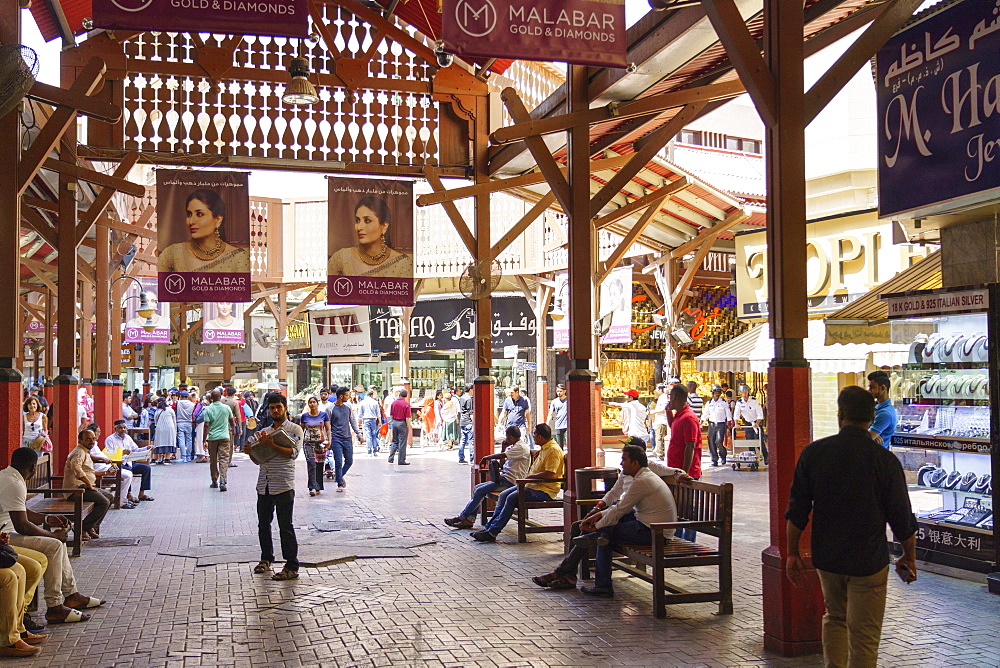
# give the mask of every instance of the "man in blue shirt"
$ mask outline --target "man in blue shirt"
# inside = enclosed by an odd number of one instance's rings
[[[344,477],[353,464],[353,442],[351,436],[352,430],[362,444],[366,440],[359,430],[354,418],[352,409],[347,405],[347,401],[350,388],[346,387],[336,388],[336,402],[328,407],[327,412],[330,418],[331,448],[335,461],[335,477],[338,487],[337,492],[343,492],[346,487]]]
[[[509,396],[506,400],[498,417],[497,423],[504,428],[515,426],[519,427],[524,434],[527,431],[526,426],[531,423],[531,419],[530,404],[528,399],[520,393],[518,386],[514,386],[509,389]]]
[[[889,397],[889,393],[891,382],[885,371],[877,370],[866,376],[869,382],[868,389],[876,401],[875,417],[869,429],[869,433],[874,441],[887,449],[890,447],[893,435],[897,426],[897,417],[896,412]]]
[[[378,455],[379,435],[379,430],[381,426],[381,407],[375,397],[377,393],[372,388],[363,398],[360,403],[358,412],[362,425],[365,436],[365,440],[367,447],[367,453],[372,456]]]
[[[556,387],[556,397],[550,402],[549,413],[549,421],[553,424],[554,430],[553,435],[559,446],[565,450],[565,439],[568,426],[568,418],[567,393],[565,385],[559,383]]]

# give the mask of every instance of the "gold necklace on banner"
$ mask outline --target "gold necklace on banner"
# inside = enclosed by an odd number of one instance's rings
[[[389,249],[383,239],[381,251],[374,255],[370,255],[359,247],[358,248],[360,258],[367,264],[373,266],[381,264],[388,255]]]
[[[191,249],[196,258],[206,261],[215,259],[221,252],[223,247],[223,243],[221,237],[217,236],[215,245],[210,251],[202,251],[194,241],[191,242]]]

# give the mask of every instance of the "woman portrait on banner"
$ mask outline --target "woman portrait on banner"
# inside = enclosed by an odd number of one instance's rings
[[[354,229],[357,245],[342,248],[331,255],[328,267],[328,276],[370,276],[408,278],[413,277],[413,262],[411,256],[393,249],[390,244],[392,215],[388,205],[382,198],[374,196],[366,196],[358,202],[354,210]]]
[[[155,291],[143,290],[149,306],[155,311],[150,317],[156,329],[163,329],[169,327],[167,318],[159,312],[158,296]],[[128,306],[133,313],[133,317],[126,323],[126,328],[141,328],[145,325],[146,319],[140,316],[135,312],[138,307],[138,302],[130,299]]]
[[[209,272],[214,273],[249,272],[249,249],[235,246],[227,242],[225,228],[226,204],[216,191],[209,189],[198,189],[188,195],[185,202],[186,224],[189,234],[188,240],[172,244],[159,253],[158,272]]]
[[[203,327],[204,329],[244,331],[244,322],[242,318],[237,318],[235,304],[228,302],[219,302],[213,304],[215,311],[215,317],[206,323]]]

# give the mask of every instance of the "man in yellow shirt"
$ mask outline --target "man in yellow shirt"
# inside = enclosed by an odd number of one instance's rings
[[[548,501],[556,498],[560,490],[560,479],[564,477],[565,464],[563,451],[552,438],[551,429],[548,424],[540,423],[535,426],[533,433],[533,441],[541,447],[529,470],[528,479],[540,481],[528,484],[524,490],[526,500],[530,502]],[[513,487],[500,493],[494,514],[483,530],[471,534],[474,539],[480,542],[495,542],[497,536],[510,519],[518,505],[518,487]]]

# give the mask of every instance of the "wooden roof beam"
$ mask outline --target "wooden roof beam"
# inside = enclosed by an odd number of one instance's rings
[[[618,209],[593,220],[595,228],[599,230],[638,212],[654,202],[659,203],[672,194],[687,187],[689,183],[685,176],[667,185],[654,191]]]
[[[532,156],[564,211],[570,211],[570,192],[567,179],[560,170],[559,166],[548,147],[540,136],[535,135],[526,138],[525,141]],[[525,123],[531,118],[520,97],[514,89],[508,88],[501,93],[501,97],[513,119],[517,123]]]
[[[602,283],[610,274],[612,270],[624,256],[630,248],[642,234],[652,220],[659,207],[660,201],[669,195],[665,192],[660,200],[655,200],[649,205],[640,218],[628,232],[606,260],[599,267],[597,283]]]
[[[117,189],[109,185],[101,187],[94,200],[83,214],[79,216],[77,228],[77,245],[87,235],[95,222],[110,202]],[[139,159],[139,151],[132,151],[119,163],[112,176],[123,181],[128,182],[126,178],[129,172]],[[146,190],[143,186],[143,196]]]
[[[460,212],[458,210],[453,201],[444,201],[442,204],[449,219],[462,240],[467,249],[475,260],[481,260],[488,258],[477,258],[476,243],[476,239]],[[425,175],[432,188],[437,192],[445,191],[445,188],[436,171],[433,167],[427,166],[425,169]]]

